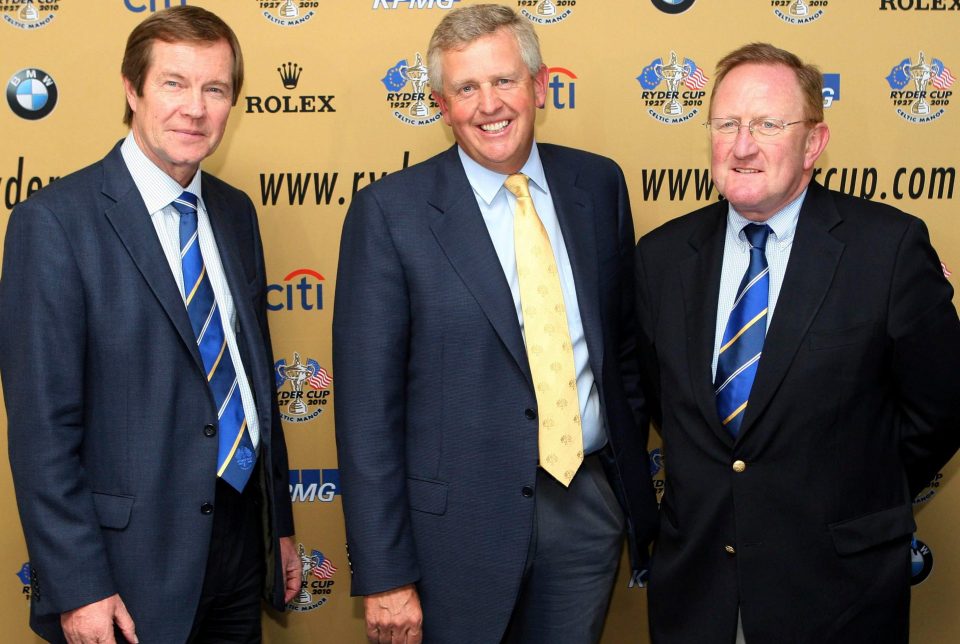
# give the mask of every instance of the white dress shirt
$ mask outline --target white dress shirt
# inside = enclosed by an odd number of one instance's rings
[[[198,199],[198,234],[201,253],[218,307],[229,351],[235,367],[248,431],[254,447],[258,447],[260,429],[252,391],[240,358],[236,337],[236,312],[201,192],[201,173],[198,169],[190,184],[184,188],[151,161],[142,151],[130,132],[121,146],[122,157],[146,206],[174,278],[186,306],[180,254],[179,225],[180,214],[171,204],[185,190],[195,194]],[[129,216],[139,216],[138,212]]]

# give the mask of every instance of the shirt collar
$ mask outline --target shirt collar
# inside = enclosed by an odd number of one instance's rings
[[[185,190],[194,194],[198,197],[198,201],[202,206],[201,183],[201,170],[197,170],[189,185],[185,188],[153,163],[144,153],[136,142],[131,131],[121,145],[121,154],[138,190],[142,197],[149,213],[155,213],[167,206]]]
[[[493,202],[508,176],[485,168],[474,160],[464,151],[462,147],[458,146],[458,153],[469,182],[476,194],[489,206]],[[528,159],[519,172],[528,176],[530,186],[537,189],[544,194],[549,194],[545,175],[536,142],[534,141]]]
[[[807,192],[806,187],[797,198],[789,203],[767,220],[763,222],[770,227],[778,244],[784,244],[792,241],[797,225],[802,204]],[[732,205],[728,203],[728,233],[735,237],[739,245],[748,244],[742,231],[745,226],[751,223],[759,223],[747,219],[738,213]]]

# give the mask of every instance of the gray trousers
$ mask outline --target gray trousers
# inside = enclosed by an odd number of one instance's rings
[[[519,596],[503,642],[507,644],[593,644],[599,640],[617,571],[625,525],[624,515],[604,473],[599,456],[591,455],[585,459],[569,487],[565,488],[542,469],[538,470],[535,497],[535,528],[532,535]]]

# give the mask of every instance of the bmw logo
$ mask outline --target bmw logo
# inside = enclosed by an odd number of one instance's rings
[[[694,4],[695,0],[652,0],[653,5],[662,12],[670,14],[676,14],[681,13],[689,9]]]
[[[19,117],[29,120],[36,120],[44,118],[52,112],[56,105],[58,97],[57,87],[52,78],[44,71],[34,68],[26,68],[15,73],[8,82],[6,90],[6,98],[11,110]]]

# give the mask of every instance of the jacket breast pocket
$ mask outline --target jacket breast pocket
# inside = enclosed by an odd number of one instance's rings
[[[817,350],[836,349],[865,342],[877,335],[875,322],[866,322],[842,329],[829,331],[811,331],[809,337],[809,345],[811,350]]]
[[[416,478],[407,478],[408,499],[411,509],[436,515],[441,515],[445,514],[447,504],[448,484],[440,481]]]
[[[868,549],[912,534],[916,528],[911,504],[906,504],[882,510],[858,517],[830,524],[829,528],[836,552],[840,555],[851,555]]]
[[[133,496],[115,495],[95,492],[92,496],[96,513],[101,526],[106,528],[119,529],[125,529],[129,523],[135,498]]]

